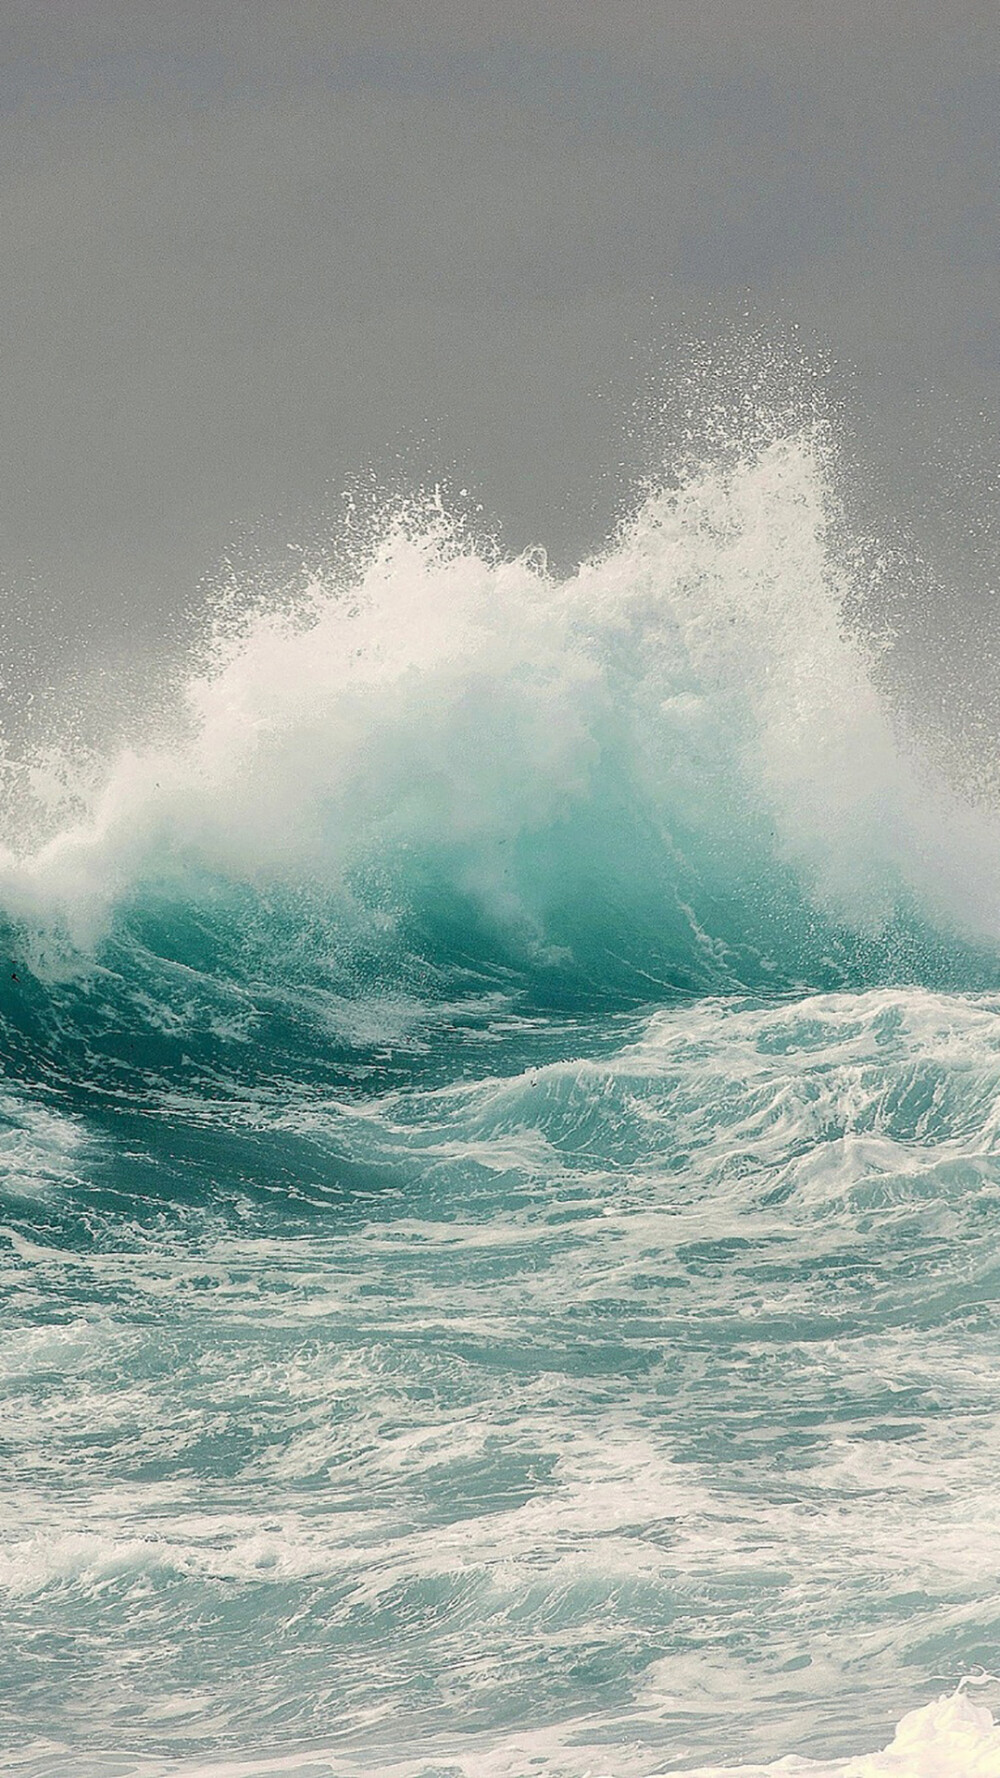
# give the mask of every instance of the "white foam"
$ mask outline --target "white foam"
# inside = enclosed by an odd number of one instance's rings
[[[905,1715],[898,1725],[890,1745],[882,1751],[831,1762],[820,1762],[789,1757],[765,1766],[704,1766],[685,1771],[682,1778],[1000,1778],[1000,1729],[989,1709],[972,1701],[965,1686]]]
[[[243,881],[319,872],[329,885],[372,847],[396,869],[409,849],[436,847],[493,918],[531,924],[506,869],[511,841],[550,827],[589,799],[611,754],[644,798],[649,820],[668,836],[677,821],[699,830],[738,876],[749,785],[758,837],[771,827],[775,848],[838,915],[877,926],[903,884],[992,937],[999,933],[1000,826],[982,811],[965,810],[903,757],[862,655],[844,633],[842,609],[852,590],[827,543],[834,498],[816,440],[805,435],[778,441],[734,467],[707,467],[681,489],[650,495],[614,546],[560,584],[532,556],[510,563],[487,560],[444,521],[389,533],[350,587],[319,574],[290,609],[257,613],[236,636],[221,636],[181,692],[182,719],[172,742],[122,751],[73,800],[82,811],[43,842],[0,852],[0,894],[8,910],[25,917],[58,909],[81,940],[99,930],[116,898],[143,879],[205,869]],[[38,832],[26,814],[9,831]]]
[[[23,1778],[648,1778],[655,1772],[635,1748],[613,1756],[587,1740],[593,1726],[582,1722],[530,1733],[514,1733],[500,1738],[456,1736],[448,1745],[439,1740],[421,1756],[397,1750],[374,1763],[327,1746],[293,1752],[176,1761],[97,1754],[73,1755],[65,1748],[37,1743],[10,1759],[5,1768]],[[885,1750],[822,1762],[788,1755],[766,1765],[672,1766],[655,1768],[656,1778],[1000,1778],[1000,1729],[988,1708],[973,1702],[965,1686],[903,1716]]]

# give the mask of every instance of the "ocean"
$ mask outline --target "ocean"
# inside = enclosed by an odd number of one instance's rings
[[[953,790],[886,691],[885,654],[864,626],[825,446],[806,428],[645,486],[609,547],[562,580],[536,555],[506,560],[435,503],[387,513],[361,545],[300,576],[295,593],[221,613],[147,732],[99,757],[63,740],[6,768],[0,1105],[0,1439],[0,1746],[18,1778],[645,1778],[662,1773],[999,1778],[1000,1653],[1000,818]]]

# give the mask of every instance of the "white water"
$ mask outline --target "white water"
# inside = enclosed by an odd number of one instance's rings
[[[320,1749],[275,1759],[175,1762],[94,1757],[72,1760],[58,1747],[38,1745],[17,1758],[7,1769],[21,1778],[197,1778],[524,1778],[543,1773],[549,1778],[635,1778],[649,1769],[626,1752],[621,1762],[595,1746],[585,1747],[587,1724],[581,1723],[573,1735],[536,1733],[509,1739],[502,1746],[481,1744],[463,1755],[443,1750],[441,1759],[390,1759],[372,1767]],[[890,1744],[882,1750],[830,1762],[784,1757],[770,1764],[663,1768],[650,1778],[1000,1778],[1000,1729],[987,1707],[972,1700],[965,1686],[907,1714],[898,1724]]]
[[[1000,821],[963,806],[899,745],[863,655],[843,627],[853,588],[829,544],[837,505],[816,439],[802,436],[776,442],[752,460],[705,469],[681,489],[650,494],[611,549],[559,584],[532,558],[502,563],[482,557],[444,518],[392,527],[351,583],[323,579],[209,644],[205,663],[179,688],[177,732],[166,742],[142,743],[84,772],[72,748],[7,775],[20,786],[7,826],[23,837],[0,851],[0,899],[10,913],[30,919],[56,910],[82,943],[94,940],[116,901],[145,882],[205,871],[239,882],[297,881],[312,872],[331,885],[362,858],[399,870],[407,852],[437,854],[492,919],[528,934],[536,921],[506,869],[509,845],[549,831],[602,794],[603,773],[626,784],[664,840],[693,828],[713,869],[737,883],[748,851],[764,845],[797,873],[809,896],[854,927],[878,927],[902,892],[916,896],[927,913],[993,940],[1000,932]]]

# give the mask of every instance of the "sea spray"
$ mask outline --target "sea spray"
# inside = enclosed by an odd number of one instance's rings
[[[409,991],[432,968],[447,986],[458,959],[481,971],[512,972],[541,999],[584,993],[634,1003],[656,993],[824,985],[921,974],[992,984],[1000,828],[987,812],[969,810],[904,753],[841,611],[849,590],[828,547],[829,472],[811,436],[773,442],[756,459],[702,469],[688,485],[649,495],[607,552],[558,584],[533,557],[511,562],[482,556],[445,518],[384,533],[352,583],[312,581],[291,608],[267,609],[219,638],[183,689],[183,718],[173,741],[119,753],[76,799],[79,814],[31,849],[7,847],[0,864],[0,891],[25,961],[69,955],[136,938],[198,968],[208,932],[227,955],[237,928],[253,971],[256,934],[274,918],[283,937],[266,962],[273,980],[277,950],[335,978],[348,995],[367,994],[373,968],[383,986]],[[8,830],[38,831],[26,812]]]

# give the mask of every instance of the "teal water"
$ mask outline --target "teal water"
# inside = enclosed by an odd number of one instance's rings
[[[493,561],[446,523],[388,525],[363,562],[223,631],[181,690],[177,726],[87,770],[70,753],[17,779],[22,844],[0,858],[7,955],[2,989],[0,1471],[0,1739],[6,1768],[37,1778],[206,1773],[591,1778],[727,1768],[930,1778],[1000,1775],[1000,1732],[972,1683],[996,1667],[1000,1624],[1000,949],[1000,824],[961,804],[898,739],[872,664],[843,623],[849,592],[830,543],[831,490],[813,442],[795,437],[646,499],[609,552],[560,584],[536,561]]]

